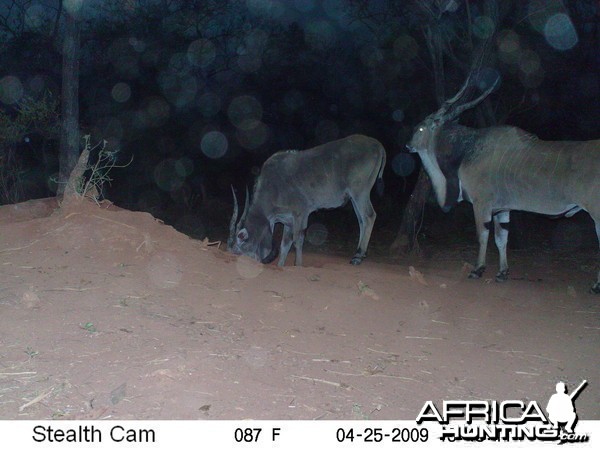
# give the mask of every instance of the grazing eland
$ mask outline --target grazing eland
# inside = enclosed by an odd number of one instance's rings
[[[600,245],[600,140],[584,141],[545,141],[514,126],[496,126],[480,129],[475,129],[459,125],[456,120],[462,112],[477,105],[491,93],[498,80],[473,101],[459,103],[471,81],[471,74],[458,93],[417,126],[408,147],[409,151],[418,154],[431,180],[439,205],[446,212],[459,201],[466,200],[472,202],[479,244],[479,252],[476,266],[468,277],[477,279],[484,273],[486,262],[486,251],[490,228],[493,220],[495,242],[499,252],[499,271],[495,277],[497,281],[506,281],[509,271],[507,257],[508,226],[511,210],[519,210],[556,216],[571,216],[581,210],[588,211],[595,223],[596,232]],[[592,293],[600,294],[600,270],[597,279],[591,289]]]
[[[230,234],[227,247],[232,253],[247,255],[267,265],[279,255],[278,265],[283,267],[291,246],[295,246],[295,265],[302,265],[302,248],[309,215],[316,210],[338,208],[350,200],[358,219],[360,233],[357,251],[351,260],[351,264],[360,264],[365,257],[376,215],[370,200],[370,192],[377,179],[381,181],[386,159],[386,153],[381,143],[375,139],[361,135],[354,135],[302,151],[291,150],[279,152],[267,159],[256,182],[251,203],[247,191],[244,210],[238,222],[238,203],[234,192],[234,209],[230,224]],[[273,240],[274,223],[283,223],[283,234],[279,250]]]

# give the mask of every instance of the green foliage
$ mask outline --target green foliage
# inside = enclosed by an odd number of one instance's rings
[[[11,113],[0,108],[0,149],[15,145],[23,141],[24,137],[28,134],[35,133],[39,133],[49,138],[54,138],[58,136],[60,125],[59,125],[58,102],[50,93],[47,93],[39,99],[34,99],[29,97],[25,97],[19,101]]]
[[[58,137],[60,127],[58,109],[58,102],[49,92],[38,99],[27,97],[22,98],[11,111],[0,109],[0,204],[16,203],[24,199],[23,178],[25,173],[22,158],[19,152],[19,145],[23,143],[27,135],[34,133],[42,135],[47,139],[54,139]]]

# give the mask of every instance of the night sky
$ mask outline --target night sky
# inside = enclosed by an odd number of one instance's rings
[[[112,184],[105,186],[105,196],[124,208],[148,211],[196,237],[225,233],[231,208],[230,184],[241,193],[246,185],[251,187],[263,161],[278,150],[304,149],[358,132],[381,140],[388,155],[384,198],[374,199],[380,226],[396,228],[420,167],[418,158],[403,152],[416,124],[440,106],[434,86],[436,69],[441,76],[445,99],[452,96],[464,82],[479,48],[488,42],[480,71],[489,79],[500,75],[501,83],[483,107],[462,115],[461,123],[475,127],[510,123],[551,141],[600,139],[600,3],[595,0],[462,1],[260,0],[189,1],[139,0],[87,1],[81,14],[80,121],[82,135],[90,134],[93,144],[104,141],[116,164],[129,166],[111,170]],[[0,165],[2,204],[53,195],[58,167],[58,116],[60,100],[63,18],[57,21],[59,1],[0,0]],[[430,44],[439,42],[441,67],[434,67]],[[63,0],[61,11],[69,10],[75,0]]]

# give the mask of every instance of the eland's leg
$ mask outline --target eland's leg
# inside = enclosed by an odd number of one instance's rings
[[[284,267],[287,256],[293,243],[293,237],[292,228],[290,225],[284,224],[283,229],[283,233],[281,242],[280,247],[280,254],[278,264],[279,267]]]
[[[357,198],[351,197],[351,201],[359,223],[359,228],[360,230],[358,247],[355,254],[350,262],[351,264],[356,265],[360,264],[367,255],[367,250],[374,223],[376,218],[376,214],[372,206],[370,199],[370,192],[366,192],[368,193]]]
[[[480,278],[484,272],[486,267],[486,254],[490,228],[492,219],[490,210],[473,205],[477,232],[479,244],[479,251],[477,264],[475,269],[470,272],[469,278],[473,279]]]
[[[495,277],[496,281],[501,282],[506,281],[508,278],[509,271],[507,259],[507,247],[509,230],[508,229],[508,225],[510,221],[510,211],[503,211],[494,215],[494,234],[495,242],[499,252],[499,261],[500,265],[499,270]]]
[[[302,266],[302,248],[304,240],[304,232],[300,231],[298,235],[294,238],[294,243],[296,252],[295,255],[295,265],[298,266]]]
[[[591,287],[590,292],[596,294],[600,294],[600,270],[599,270],[596,283]],[[600,251],[600,217],[596,217],[592,216],[595,222],[595,227],[598,240],[599,248]]]
[[[293,238],[295,249],[295,266],[302,266],[302,249],[305,235],[305,231],[307,226],[308,217],[304,217],[302,218],[297,218],[294,223]]]

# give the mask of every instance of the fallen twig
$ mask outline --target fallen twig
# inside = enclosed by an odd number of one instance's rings
[[[28,407],[33,405],[43,400],[49,396],[54,390],[55,388],[53,387],[50,389],[45,393],[38,395],[37,397],[21,406],[19,409],[20,413],[21,412]]]
[[[103,217],[96,215],[92,215],[92,217],[95,217],[102,220],[127,227],[131,229],[136,230],[136,228],[135,227],[122,222],[117,221]]]
[[[374,349],[367,347],[366,349],[369,351],[376,353],[382,354],[389,355],[397,356],[397,353],[392,353],[384,351]]]
[[[40,290],[43,291],[47,291],[45,292],[54,291],[73,291],[80,292],[92,290],[99,289],[102,287],[100,286],[94,286],[96,287],[82,288],[75,288],[71,287],[59,288],[53,288]]]
[[[430,337],[424,336],[426,337],[418,336],[405,336],[406,339],[414,339],[433,340],[444,340],[444,338],[438,337]]]
[[[405,381],[409,381],[420,382],[419,380],[412,378],[392,375],[380,374],[382,373],[371,374],[367,372],[361,373],[351,373],[341,372],[330,370],[325,369],[326,372],[338,375],[346,376],[363,377],[367,378],[376,377],[380,377],[398,379]]]
[[[307,377],[301,376],[291,375],[292,378],[295,378],[303,380],[321,383],[334,386],[337,387],[347,387],[341,383],[322,379]]]
[[[39,239],[36,239],[29,244],[21,247],[11,248],[0,250],[0,253],[5,253],[5,252],[21,250],[29,247],[33,245],[39,241]]]
[[[0,372],[0,376],[13,376],[30,375],[34,375],[38,373],[36,372],[11,372]]]

